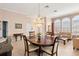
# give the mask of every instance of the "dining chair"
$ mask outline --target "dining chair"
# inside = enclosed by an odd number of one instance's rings
[[[47,54],[52,56],[56,54],[57,57],[58,55],[58,51],[59,39],[58,41],[59,37],[55,37],[54,40],[54,44],[52,46],[42,47],[42,51]]]
[[[13,38],[12,36],[7,36],[6,39],[7,42],[11,43],[11,42]]]
[[[30,31],[29,34],[29,38],[35,38],[35,31]]]
[[[39,49],[37,46],[32,45],[28,44],[28,41],[26,35],[23,35],[24,43],[25,49],[25,53],[24,54],[25,56],[27,51],[27,56],[29,56],[29,53],[34,52]]]

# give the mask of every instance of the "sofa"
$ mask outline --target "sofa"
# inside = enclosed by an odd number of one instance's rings
[[[71,33],[69,32],[60,32],[59,34],[60,36],[60,38],[63,42],[65,46],[66,43],[67,42],[70,40],[71,40]]]
[[[79,49],[79,36],[74,36],[72,37],[73,41],[73,49]]]

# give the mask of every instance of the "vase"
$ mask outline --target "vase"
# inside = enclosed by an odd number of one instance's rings
[[[38,39],[40,42],[41,37],[39,34]]]

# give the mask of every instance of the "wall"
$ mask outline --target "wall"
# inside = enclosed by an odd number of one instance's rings
[[[0,10],[0,21],[8,21],[8,36],[12,36],[14,32],[15,33],[22,33],[27,34],[27,32],[26,29],[27,31],[26,27],[27,23],[32,23],[28,20],[31,20],[31,18],[21,14],[13,12],[2,10]],[[22,25],[22,29],[15,29],[15,23],[21,23]]]
[[[51,18],[47,17],[46,20],[46,32],[49,32],[47,31],[52,32],[52,28],[50,27],[52,27],[51,22],[52,24]],[[49,25],[49,29],[48,27]]]
[[[33,25],[32,23],[35,18],[35,17],[27,17],[26,15],[22,15],[23,14],[15,13],[16,12],[6,11],[6,10],[2,10],[2,9],[0,9],[0,21],[8,21],[8,36],[12,36],[14,33],[23,33],[27,35],[29,35],[29,31],[31,31],[31,28]],[[46,31],[48,31],[48,25],[51,24],[51,20],[48,17],[46,18],[46,22],[47,24],[46,24]],[[21,23],[22,24],[22,29],[15,29],[15,23]],[[42,34],[44,32],[44,27],[42,26],[41,29],[43,29],[42,31]],[[37,32],[36,29],[32,29]],[[43,27],[43,28],[42,27]]]

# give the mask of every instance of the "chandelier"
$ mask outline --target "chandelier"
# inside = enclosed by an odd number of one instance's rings
[[[38,5],[38,15],[36,19],[35,19],[33,23],[36,25],[40,25],[44,23],[44,20],[43,19],[45,18],[40,16],[41,11],[40,10],[40,2]]]

